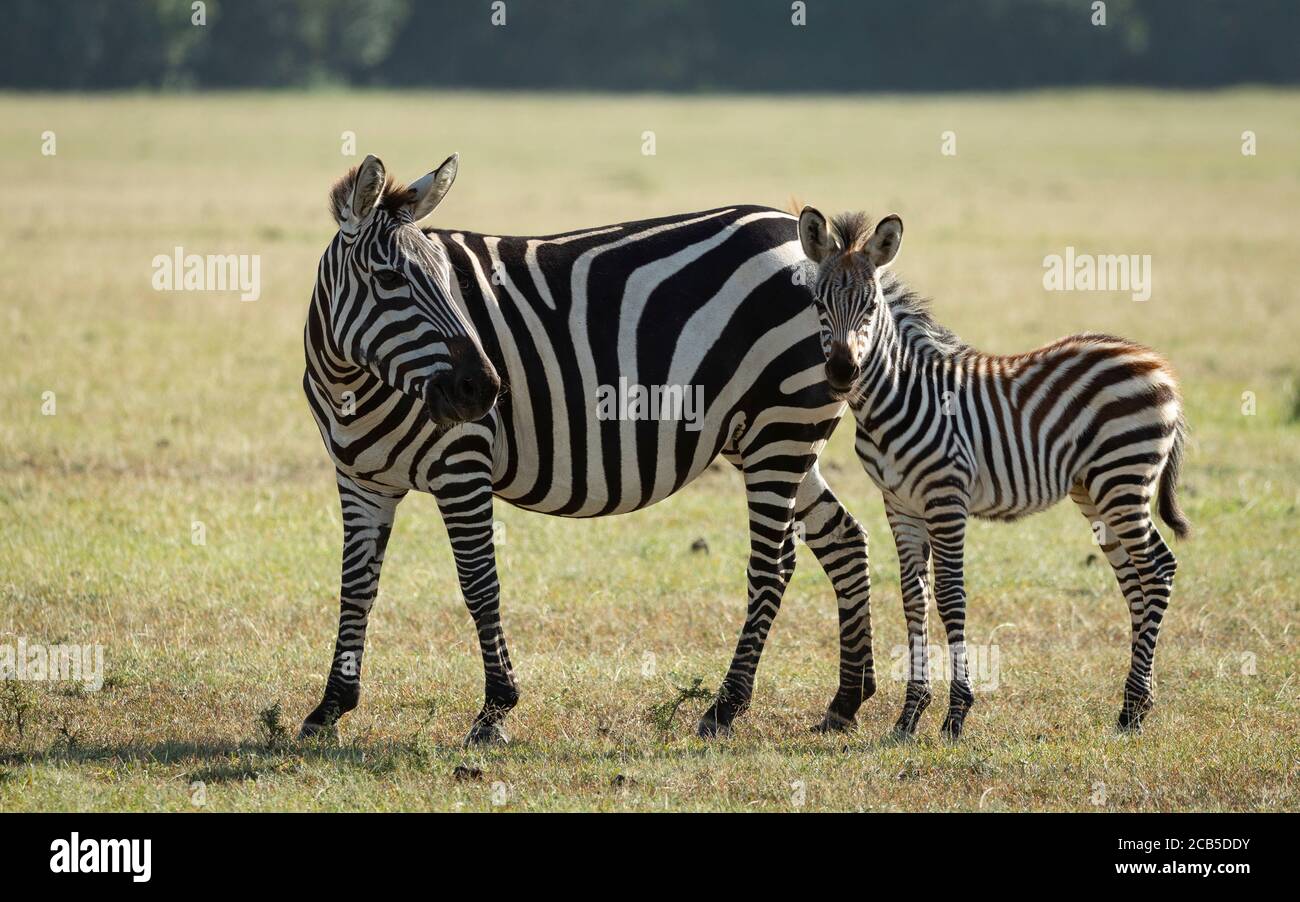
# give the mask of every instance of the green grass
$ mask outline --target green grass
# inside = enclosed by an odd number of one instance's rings
[[[0,264],[0,643],[78,641],[104,645],[107,683],[99,693],[34,682],[0,684],[0,810],[25,809],[883,809],[1297,809],[1297,667],[1300,321],[1295,275],[1300,135],[1296,92],[1238,91],[1217,94],[1098,92],[992,97],[713,99],[358,94],[68,97],[0,96],[0,155],[5,171]],[[1182,567],[1159,649],[1157,710],[1139,738],[1112,731],[1128,656],[1127,613],[1083,520],[1067,505],[1015,525],[975,524],[969,537],[970,641],[999,647],[999,687],[983,693],[958,746],[937,740],[945,684],[916,744],[884,743],[905,688],[890,674],[904,635],[895,559],[879,500],[852,455],[850,428],[842,425],[826,454],[827,479],[871,532],[879,690],[848,737],[810,735],[836,684],[836,612],[829,585],[805,548],[761,667],[753,706],[730,739],[704,744],[692,737],[698,699],[665,716],[681,687],[717,688],[742,620],[746,539],[739,477],[722,466],[662,505],[630,516],[575,523],[499,506],[504,619],[524,691],[505,750],[463,751],[459,744],[481,699],[480,659],[434,502],[421,496],[402,506],[372,621],[362,706],[343,722],[339,744],[298,746],[291,734],[321,694],[336,623],[339,525],[331,469],[300,392],[301,328],[317,261],[331,233],[324,194],[352,160],[339,154],[344,129],[401,177],[415,177],[459,149],[462,173],[435,222],[497,233],[549,232],[743,201],[901,212],[908,229],[898,268],[962,337],[990,351],[1014,352],[1084,328],[1123,334],[1164,351],[1181,375],[1192,432],[1182,493],[1198,534],[1176,548]],[[179,244],[189,252],[261,254],[262,300],[151,291],[151,259]],[[1121,293],[1044,293],[1042,259],[1070,245],[1082,252],[1151,254],[1154,296],[1140,305]],[[1257,132],[1259,155],[1240,155],[1242,131]],[[57,156],[40,155],[45,130],[56,132]],[[939,153],[947,130],[957,132],[957,156]],[[656,132],[657,155],[640,154],[645,130]],[[57,415],[41,415],[45,391],[55,392]],[[192,522],[204,523],[206,545],[191,544]],[[1254,393],[1256,414],[1242,415],[1243,392]]]

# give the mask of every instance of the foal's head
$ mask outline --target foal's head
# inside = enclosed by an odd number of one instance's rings
[[[871,325],[882,296],[877,274],[891,264],[899,250],[903,231],[902,219],[896,215],[887,216],[872,228],[863,213],[840,214],[831,222],[816,208],[804,207],[799,217],[798,230],[803,251],[817,267],[813,288],[821,326],[827,381],[833,391],[840,394],[850,391],[861,375],[863,360],[872,339]]]

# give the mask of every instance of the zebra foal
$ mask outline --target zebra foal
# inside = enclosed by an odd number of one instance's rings
[[[952,676],[944,735],[957,738],[973,701],[965,647],[966,594],[963,575],[964,534],[969,516],[1005,521],[1045,509],[1069,495],[1092,525],[1128,603],[1131,622],[1131,660],[1118,727],[1136,731],[1153,704],[1152,668],[1159,629],[1170,599],[1177,561],[1153,522],[1148,503],[1155,497],[1161,517],[1181,539],[1190,529],[1176,498],[1185,428],[1176,381],[1167,363],[1153,351],[1127,340],[1099,334],[1074,335],[1021,355],[984,355],[932,319],[925,304],[888,270],[902,244],[902,220],[890,215],[872,229],[863,214],[844,214],[832,221],[808,206],[798,220],[801,246],[816,268],[812,283],[826,351],[826,377],[833,394],[848,399],[856,420],[855,448],[867,474],[880,489],[897,549],[909,641],[910,670],[903,711],[895,726],[896,734],[911,735],[930,700],[927,639],[927,600],[931,590],[948,639]]]

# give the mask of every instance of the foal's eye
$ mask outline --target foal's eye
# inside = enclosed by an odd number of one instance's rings
[[[382,288],[391,291],[399,289],[406,282],[401,274],[392,270],[379,270],[374,273],[375,279]]]

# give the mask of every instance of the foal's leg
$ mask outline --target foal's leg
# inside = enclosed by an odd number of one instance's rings
[[[941,728],[941,734],[954,740],[960,737],[965,717],[975,701],[969,678],[965,640],[966,594],[964,583],[964,541],[967,518],[967,506],[962,500],[950,497],[927,508],[927,529],[934,560],[934,578],[936,603],[947,637],[951,670],[949,710]]]
[[[1118,728],[1127,731],[1140,730],[1144,716],[1154,707],[1153,674],[1155,649],[1161,623],[1169,602],[1177,564],[1175,557],[1155,526],[1149,508],[1151,480],[1136,485],[1130,480],[1122,480],[1102,474],[1089,482],[1089,494],[1094,500],[1106,527],[1123,547],[1139,577],[1144,603],[1141,621],[1132,645],[1131,668],[1125,687],[1124,703],[1117,721]]]
[[[748,503],[751,551],[747,573],[748,599],[746,619],[728,672],[713,704],[700,719],[696,732],[705,738],[728,733],[735,717],[746,710],[751,698],[755,673],[771,626],[778,612],[783,593],[794,568],[794,547],[791,526],[795,495],[806,471],[815,458],[800,460],[802,468],[791,472],[771,461],[747,459],[743,468]]]
[[[870,612],[870,584],[866,533],[835,496],[815,464],[800,485],[795,504],[795,524],[802,527],[804,540],[831,581],[837,597],[840,635],[839,686],[822,721],[813,729],[820,732],[843,731],[855,726],[855,714],[862,703],[874,694],[876,687],[873,663]]]
[[[1106,524],[1087,490],[1077,483],[1070,493],[1092,530],[1094,536],[1112,568],[1130,614],[1131,632],[1131,663],[1129,680],[1125,688],[1125,708],[1131,698],[1135,700],[1139,697],[1131,694],[1130,688],[1136,668],[1138,642],[1145,612],[1145,600],[1140,577],[1127,552],[1114,533]]]
[[[894,728],[895,736],[909,737],[915,734],[919,719],[931,701],[928,652],[927,621],[930,545],[924,520],[893,509],[886,501],[886,514],[895,541],[900,567],[900,585],[908,633],[908,676],[904,708]]]
[[[445,455],[456,460],[455,472],[440,475],[432,487],[451,543],[462,594],[474,622],[480,645],[485,677],[485,701],[468,734],[466,744],[504,743],[510,741],[503,724],[506,715],[517,703],[519,695],[501,622],[499,605],[500,591],[496,567],[494,538],[493,492],[490,467],[490,446],[482,445],[482,437],[471,434],[459,440],[460,444]]]
[[[356,707],[359,699],[361,666],[369,612],[377,594],[380,572],[397,505],[405,493],[384,494],[360,486],[341,473],[337,475],[343,521],[343,539],[339,626],[333,661],[322,701],[307,717],[301,727],[300,739],[322,732],[332,732],[339,718]]]

